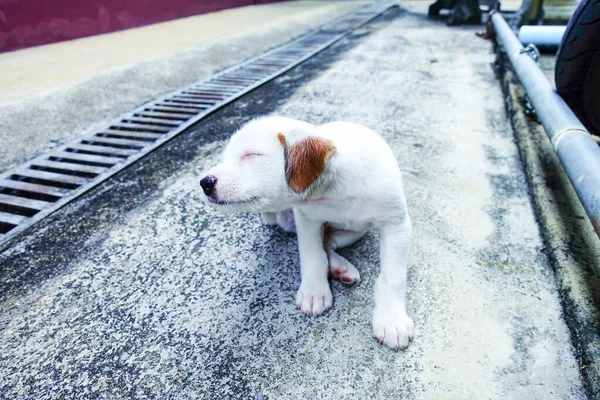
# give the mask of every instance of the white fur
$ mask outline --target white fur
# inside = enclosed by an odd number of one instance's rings
[[[406,290],[408,257],[411,235],[411,224],[407,211],[400,170],[393,153],[385,141],[372,130],[357,124],[345,122],[334,122],[319,126],[283,117],[268,117],[251,121],[234,134],[223,153],[222,162],[206,173],[217,178],[215,194],[210,198],[204,197],[206,202],[225,212],[248,211],[260,212],[267,223],[276,223],[287,231],[297,231],[301,266],[301,283],[296,298],[298,306],[305,314],[319,315],[331,307],[333,300],[327,277],[329,273],[347,283],[359,282],[359,271],[335,250],[349,245],[360,239],[369,228],[379,229],[380,235],[381,272],[375,283],[375,308],[372,323],[374,336],[391,348],[405,348],[414,335],[413,321],[406,313]],[[288,146],[310,135],[330,140],[336,148],[320,178],[304,193],[298,194],[290,190],[285,180],[283,147],[277,137],[277,133],[284,133]]]

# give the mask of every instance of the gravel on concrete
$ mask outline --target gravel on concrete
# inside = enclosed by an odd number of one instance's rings
[[[61,209],[0,255],[0,391],[0,397],[30,399],[63,398],[282,399],[584,399],[579,368],[562,313],[559,295],[530,201],[527,184],[499,86],[490,65],[494,58],[490,43],[474,36],[478,28],[447,28],[443,22],[428,21],[423,14],[393,11],[316,57],[220,111],[73,204]],[[362,123],[381,133],[389,142],[404,173],[406,195],[415,230],[407,300],[418,331],[408,350],[396,353],[379,345],[371,335],[372,289],[378,270],[378,237],[374,232],[341,253],[360,269],[362,281],[352,288],[333,282],[334,308],[322,317],[309,319],[296,310],[293,297],[300,281],[296,237],[262,223],[258,215],[219,215],[200,203],[199,173],[217,162],[223,142],[240,124],[262,114],[295,117],[318,123],[340,119]]]

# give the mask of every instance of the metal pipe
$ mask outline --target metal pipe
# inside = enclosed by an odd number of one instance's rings
[[[512,65],[552,144],[598,236],[600,237],[600,148],[583,125],[564,101],[553,88],[547,78],[527,52],[499,12],[495,12],[490,16],[497,38],[504,48]]]
[[[566,26],[530,25],[525,25],[520,28],[518,35],[519,41],[524,45],[533,44],[538,47],[557,49],[559,46],[566,30]]]

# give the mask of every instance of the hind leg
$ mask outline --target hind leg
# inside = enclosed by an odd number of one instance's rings
[[[291,233],[295,233],[296,229],[293,211],[293,209],[289,209],[278,212],[262,212],[261,216],[264,222],[270,224],[276,224],[285,231]]]
[[[283,230],[289,233],[296,233],[296,228],[293,209],[286,209],[288,210],[281,211],[277,213],[276,222]]]
[[[324,240],[324,245],[329,261],[329,271],[333,278],[341,281],[347,284],[353,284],[360,281],[360,272],[350,262],[336,252],[337,249],[348,246],[356,242],[363,237],[366,231],[358,231],[340,230],[332,228],[327,228]]]
[[[290,208],[290,209],[277,212],[277,225],[282,229],[287,232],[292,233],[296,233],[296,222],[294,219],[294,210]]]

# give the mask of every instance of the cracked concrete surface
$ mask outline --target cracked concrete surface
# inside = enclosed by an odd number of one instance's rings
[[[504,108],[502,93],[489,63],[494,59],[490,43],[475,37],[476,28],[448,28],[441,22],[427,21],[423,14],[393,11],[316,57],[209,117],[206,121],[102,185],[79,202],[62,209],[0,255],[0,375],[0,397],[31,399],[51,398],[362,399],[584,399],[584,395],[551,268],[545,256],[518,153]],[[362,281],[352,288],[333,282],[334,308],[322,317],[309,319],[295,309],[294,296],[300,281],[296,237],[262,224],[258,215],[218,215],[200,202],[199,173],[216,162],[225,139],[243,122],[263,114],[287,115],[317,123],[343,119],[365,124],[382,134],[392,146],[402,170],[414,232],[408,296],[409,310],[416,322],[417,336],[407,351],[397,353],[381,346],[371,337],[372,287],[378,272],[378,237],[374,232],[341,253],[360,269]]]

